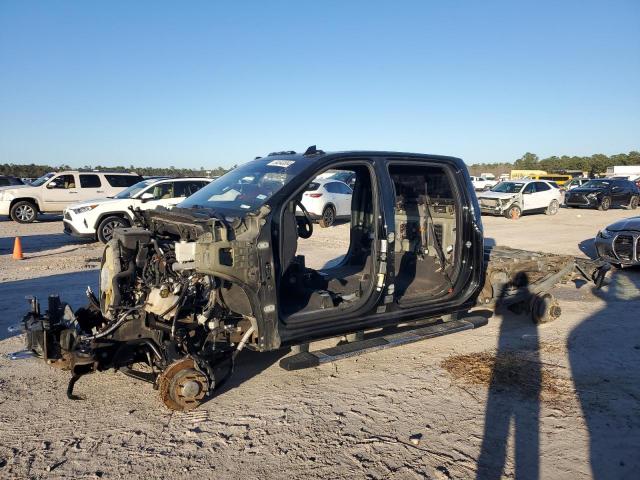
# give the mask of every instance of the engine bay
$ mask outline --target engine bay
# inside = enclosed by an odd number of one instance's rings
[[[255,342],[255,322],[246,298],[225,270],[232,269],[235,276],[251,277],[256,275],[255,261],[249,261],[242,236],[255,236],[255,231],[245,228],[231,228],[217,219],[207,219],[202,222],[180,222],[180,212],[171,212],[170,216],[151,212],[140,219],[144,226],[116,230],[112,240],[105,246],[100,269],[100,289],[97,295],[87,290],[88,305],[75,311],[53,294],[49,299],[44,313],[37,299],[31,299],[31,310],[24,318],[28,349],[51,365],[71,371],[72,375],[67,394],[72,399],[74,383],[84,374],[113,368],[133,377],[153,384],[167,407],[176,410],[187,410],[197,407],[208,393],[225,381],[232,371],[234,357],[247,345]]]

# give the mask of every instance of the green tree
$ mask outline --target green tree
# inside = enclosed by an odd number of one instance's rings
[[[538,169],[539,165],[539,157],[535,154],[527,152],[520,158],[515,161],[514,166],[518,169]]]

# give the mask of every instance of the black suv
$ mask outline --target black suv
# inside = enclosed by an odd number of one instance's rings
[[[10,176],[0,175],[0,187],[9,186],[23,185],[24,183],[21,179],[17,178],[18,177]]]
[[[624,206],[630,209],[637,209],[640,197],[640,192],[637,187],[633,182],[626,180],[603,178],[605,179],[593,179],[581,186],[567,191],[565,198],[565,205],[568,207],[580,207],[597,208],[603,211],[607,210],[613,206]]]

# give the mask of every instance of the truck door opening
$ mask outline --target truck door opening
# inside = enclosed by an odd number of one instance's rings
[[[391,164],[388,169],[395,189],[395,221],[396,239],[394,243],[395,263],[395,298],[400,303],[429,301],[446,295],[453,287],[455,280],[457,247],[457,217],[459,205],[454,196],[451,180],[443,168],[423,165],[405,165]]]
[[[306,240],[300,235],[301,205],[304,193],[309,191],[306,187],[287,202],[281,223],[282,241],[282,275],[279,286],[279,309],[284,323],[294,323],[304,315],[305,321],[320,316],[326,317],[329,312],[352,311],[368,297],[373,287],[373,271],[372,252],[375,235],[375,215],[373,179],[369,167],[364,164],[351,164],[331,167],[333,174],[344,172],[353,176],[353,192],[346,208],[347,215],[333,227],[321,228],[315,222],[312,236]],[[334,233],[339,237],[331,262],[320,262],[314,251],[313,238],[321,235],[329,237]],[[311,220],[318,220],[314,214]],[[308,183],[314,183],[315,178]]]

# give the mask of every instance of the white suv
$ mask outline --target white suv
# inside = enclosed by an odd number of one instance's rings
[[[64,171],[57,173],[48,173],[27,185],[21,185],[5,188],[0,191],[0,215],[9,215],[11,219],[19,223],[32,223],[37,217],[38,213],[56,213],[61,212],[70,204],[85,200],[116,195],[123,190],[140,181],[142,177],[134,173]]]
[[[562,194],[559,189],[554,187],[551,182],[535,180],[522,180],[518,181],[504,181],[499,183],[492,190],[477,194],[482,213],[498,215],[503,215],[508,218],[516,219],[520,217],[523,212],[542,211],[549,215],[555,215],[558,211],[562,198]]]
[[[322,228],[332,226],[337,218],[350,218],[351,214],[352,189],[346,183],[336,180],[332,177],[325,178],[321,175],[313,180],[308,186],[303,195],[301,203],[309,213],[311,218],[318,221]]]
[[[73,204],[64,210],[64,229],[65,233],[78,237],[97,239],[105,244],[112,238],[114,228],[121,228],[130,226],[134,220],[130,207],[146,210],[162,206],[168,207],[176,205],[183,200],[211,182],[211,179],[194,177],[174,179],[168,178],[157,178],[144,180],[110,198],[89,201]]]

